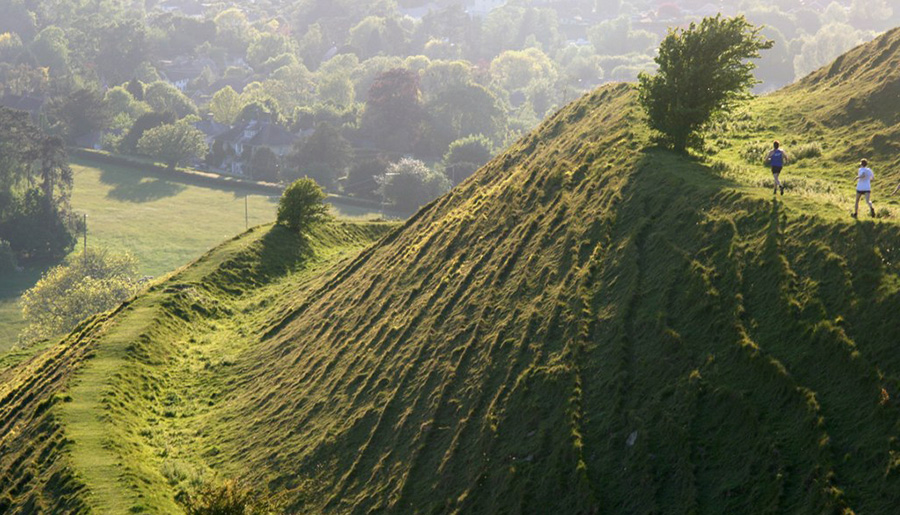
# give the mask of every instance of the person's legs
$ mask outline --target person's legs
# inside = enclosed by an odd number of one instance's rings
[[[862,193],[860,192],[856,192],[856,197],[854,210],[852,216],[856,217],[858,213],[858,207],[859,201],[862,195]]]
[[[870,215],[874,217],[875,215],[875,211],[872,203],[870,199],[870,192],[866,192],[865,195],[865,199],[867,204],[868,204],[870,211]]]
[[[777,193],[778,189],[781,188],[783,192],[783,187],[779,179],[779,172],[774,172],[773,170],[774,186],[775,189],[774,192]]]

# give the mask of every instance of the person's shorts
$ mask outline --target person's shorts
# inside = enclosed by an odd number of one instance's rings
[[[857,194],[866,194],[870,193],[870,190],[857,190]]]
[[[772,166],[772,173],[775,174],[779,174],[782,170],[782,166]]]

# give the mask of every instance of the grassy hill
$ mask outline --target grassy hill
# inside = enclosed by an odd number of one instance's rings
[[[247,227],[274,221],[277,200],[240,188],[217,188],[184,183],[148,176],[137,170],[76,158],[72,164],[75,177],[72,204],[76,212],[88,214],[89,244],[132,253],[139,259],[140,273],[152,276],[160,276],[188,263],[224,240],[244,231]],[[35,284],[44,270],[35,269],[7,278],[0,279],[0,354],[11,347],[24,324],[18,300],[22,292]],[[333,203],[333,214],[345,219],[365,219],[379,216],[369,210]],[[246,220],[244,199],[248,194]]]
[[[0,499],[15,513],[44,509],[171,513],[177,492],[211,480],[235,478],[285,500],[288,512],[333,513],[893,513],[900,500],[900,357],[895,348],[900,335],[897,204],[875,195],[883,218],[852,220],[847,213],[856,159],[867,153],[878,176],[877,188],[900,179],[895,157],[876,135],[896,132],[898,106],[890,95],[900,56],[900,31],[894,31],[840,59],[835,76],[824,69],[785,91],[759,99],[718,127],[703,156],[683,157],[652,146],[630,85],[606,86],[566,107],[463,184],[358,254],[358,249],[385,232],[384,225],[327,225],[304,241],[277,229],[259,228],[224,245],[129,304],[94,320],[32,360],[0,375]],[[751,157],[775,136],[791,148],[820,144],[784,171],[789,187],[784,197],[772,197],[769,173]],[[881,90],[889,93],[878,109],[855,109]]]

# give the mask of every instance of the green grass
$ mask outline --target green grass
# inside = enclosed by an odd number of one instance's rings
[[[221,242],[253,226],[274,221],[278,199],[232,188],[217,188],[175,182],[151,177],[143,177],[137,170],[78,159],[71,164],[75,175],[72,205],[75,212],[88,214],[88,246],[102,246],[117,251],[128,251],[138,257],[140,274],[157,277],[175,270]],[[0,353],[11,348],[24,324],[18,302],[20,295],[40,278],[41,270],[28,270],[22,274],[0,280]],[[381,214],[370,209],[332,203],[332,213],[340,219],[359,220],[379,218]],[[247,198],[247,217],[245,221],[245,194]],[[79,234],[78,248],[84,244]]]
[[[210,480],[235,479],[286,500],[292,513],[894,513],[900,496],[900,326],[895,321],[900,305],[899,227],[896,218],[851,220],[839,182],[851,132],[874,145],[873,160],[896,160],[867,135],[894,131],[887,106],[874,115],[852,94],[835,107],[833,96],[853,91],[852,73],[869,73],[868,54],[890,64],[900,45],[878,40],[856,61],[833,67],[841,83],[814,82],[757,100],[710,139],[710,152],[686,157],[653,146],[629,85],[607,85],[558,112],[455,190],[420,211],[395,232],[380,224],[331,224],[302,239],[281,229],[256,228],[173,275],[114,314],[96,318],[59,345],[0,375],[0,419],[16,430],[0,434],[0,501],[19,507],[38,497],[46,512],[82,502],[102,512],[171,512],[176,492]],[[820,143],[784,175],[793,184],[784,197],[773,197],[764,168],[748,168],[739,149],[776,136],[790,146]],[[837,123],[848,105],[857,117]]]

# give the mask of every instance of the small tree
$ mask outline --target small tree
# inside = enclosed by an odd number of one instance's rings
[[[207,149],[205,138],[202,132],[183,121],[174,124],[164,125],[147,130],[138,142],[137,149],[140,153],[159,159],[166,163],[169,169],[174,169],[177,164],[182,164],[192,158],[204,156]]]
[[[327,217],[328,207],[323,201],[328,197],[314,180],[307,178],[301,178],[290,185],[284,192],[280,200],[277,215],[277,223],[283,225],[292,230],[299,232],[318,222],[324,221]]]
[[[660,45],[658,56],[654,59],[660,67],[655,75],[642,73],[639,78],[639,100],[648,115],[651,128],[659,131],[673,148],[682,152],[689,146],[696,146],[701,140],[699,133],[715,114],[728,111],[740,100],[746,97],[750,88],[757,83],[752,73],[755,64],[745,60],[759,57],[759,50],[771,48],[774,43],[759,35],[760,28],[752,25],[742,16],[727,18],[719,16],[703,18],[699,26],[693,23],[686,29],[671,30]]]
[[[475,171],[489,161],[492,156],[492,142],[484,136],[479,134],[460,139],[451,143],[443,158],[443,165],[446,174],[454,185],[458,184],[467,178]]]
[[[387,173],[380,180],[379,192],[385,201],[404,211],[413,211],[450,190],[451,184],[445,175],[438,171],[430,169],[421,161],[410,158],[404,158],[388,167]]]
[[[110,309],[134,295],[142,285],[137,274],[137,260],[130,254],[114,254],[104,250],[72,255],[64,264],[50,269],[33,288],[25,292],[22,299],[23,314],[28,325],[19,338],[25,343],[59,335],[71,330],[82,320],[90,316]]]

